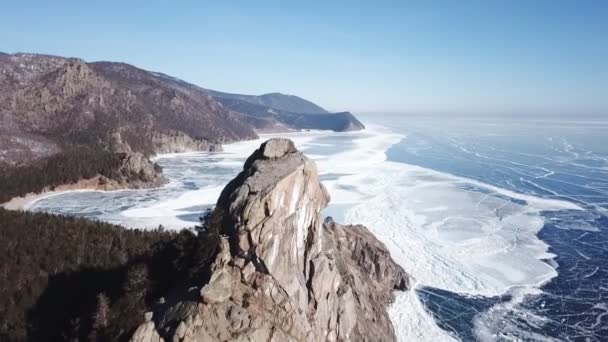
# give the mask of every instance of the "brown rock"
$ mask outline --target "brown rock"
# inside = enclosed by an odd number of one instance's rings
[[[394,263],[384,245],[363,226],[341,226],[330,220],[322,223],[320,213],[329,201],[329,195],[320,182],[315,164],[297,151],[291,141],[284,139],[273,139],[264,143],[247,161],[241,174],[227,185],[219,198],[214,214],[221,224],[219,250],[211,269],[211,280],[201,289],[201,303],[195,312],[173,323],[165,321],[164,326],[178,326],[170,338],[176,341],[388,341],[395,340],[394,330],[385,308],[392,300],[392,290],[407,290],[408,280],[406,273]]]
[[[163,340],[155,329],[154,322],[146,322],[138,327],[134,334],[130,340],[130,342],[162,342]]]

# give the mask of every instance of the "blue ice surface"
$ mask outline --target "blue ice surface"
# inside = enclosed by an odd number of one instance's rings
[[[535,335],[571,341],[608,341],[608,121],[549,118],[534,120],[523,118],[498,119],[494,118],[475,118],[467,120],[439,123],[433,118],[417,117],[406,119],[383,118],[394,130],[407,136],[386,152],[388,160],[416,165],[476,180],[503,188],[540,197],[571,201],[583,207],[585,211],[566,210],[542,213],[546,222],[538,236],[551,246],[549,252],[556,254],[558,276],[545,285],[541,295],[531,296],[513,311],[508,313],[494,332],[497,339],[531,340]],[[509,300],[508,296],[501,298],[470,297],[433,288],[418,289],[418,295],[439,326],[461,340],[478,340],[474,327],[475,318],[494,304]],[[542,324],[530,319],[532,314],[542,318]]]

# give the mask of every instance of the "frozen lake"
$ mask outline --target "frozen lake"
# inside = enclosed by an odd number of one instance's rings
[[[416,291],[399,295],[390,312],[401,340],[584,340],[599,341],[608,339],[608,270],[603,266],[608,260],[608,122],[590,121],[466,119],[447,124],[432,119],[395,116],[362,117],[368,130],[348,133],[312,132],[287,134],[304,153],[316,161],[324,184],[333,198],[325,213],[340,222],[365,224],[387,245],[396,261],[412,275]],[[122,224],[129,227],[178,229],[195,225],[204,208],[212,206],[226,183],[240,171],[246,158],[268,135],[259,140],[225,145],[225,152],[164,155],[157,159],[170,183],[159,189],[118,191],[114,192],[80,191],[54,195],[31,204],[30,209],[82,216]]]

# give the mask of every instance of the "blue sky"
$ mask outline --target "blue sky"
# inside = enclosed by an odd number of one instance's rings
[[[224,91],[257,94],[279,91],[308,98],[332,110],[350,110],[356,112],[374,112],[491,113],[608,114],[608,1],[602,0],[418,1],[141,1],[48,1],[4,0],[0,14],[0,52],[34,52],[81,57],[88,61],[104,60],[123,61],[147,69],[163,72],[208,88]]]

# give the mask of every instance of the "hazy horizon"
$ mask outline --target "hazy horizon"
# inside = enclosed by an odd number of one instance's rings
[[[312,2],[289,4],[274,1],[221,3],[182,3],[178,6],[168,1],[107,2],[91,4],[69,1],[46,3],[23,1],[5,4],[0,28],[1,50],[8,53],[25,52],[77,57],[90,61],[102,60],[124,62],[152,71],[158,71],[206,88],[233,93],[258,94],[278,92],[300,96],[333,111],[392,113],[434,113],[482,115],[544,115],[603,116],[608,114],[608,46],[604,43],[608,30],[608,3],[593,0],[580,3],[557,1],[518,2],[476,1],[461,3],[442,1],[419,2],[415,1],[366,4]]]

